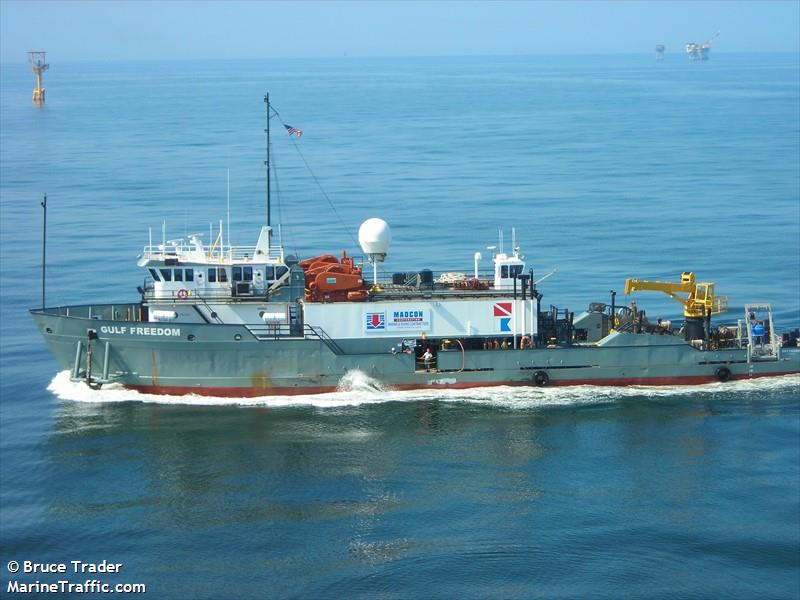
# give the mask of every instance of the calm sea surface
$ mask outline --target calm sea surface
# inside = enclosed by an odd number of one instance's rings
[[[10,575],[7,561],[111,561],[125,564],[121,574],[99,576],[104,583],[145,582],[152,598],[800,598],[800,405],[798,377],[672,389],[489,389],[443,393],[393,392],[353,372],[334,395],[246,401],[145,396],[114,389],[95,392],[69,382],[52,360],[26,311],[40,303],[41,193],[48,193],[48,304],[132,301],[142,278],[135,257],[166,220],[167,238],[205,231],[225,218],[228,171],[233,242],[253,245],[264,217],[264,93],[268,91],[283,121],[305,131],[295,146],[275,120],[274,155],[278,173],[274,211],[287,248],[301,256],[356,249],[353,238],[361,220],[378,215],[391,223],[394,239],[385,269],[471,270],[473,253],[496,243],[498,228],[514,228],[523,252],[540,275],[558,269],[542,286],[546,302],[580,311],[632,276],[676,280],[684,269],[716,282],[737,319],[745,301],[772,302],[780,330],[800,326],[800,62],[795,55],[714,55],[707,64],[690,64],[676,54],[657,64],[652,56],[187,62],[60,63],[55,55],[46,76],[47,104],[39,109],[30,102],[33,77],[25,64],[3,64],[0,73],[0,286],[0,583],[58,580],[54,575]],[[650,315],[679,318],[679,305],[657,294],[636,297]]]

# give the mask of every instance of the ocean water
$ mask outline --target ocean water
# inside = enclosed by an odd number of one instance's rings
[[[471,270],[472,256],[514,228],[523,253],[539,275],[558,270],[540,286],[547,302],[579,311],[633,277],[675,280],[684,269],[716,282],[736,319],[746,301],[772,302],[779,330],[800,326],[800,60],[796,55],[718,55],[696,65],[679,57],[613,56],[59,63],[55,55],[45,76],[48,98],[43,108],[31,104],[32,75],[24,64],[2,64],[0,79],[0,583],[57,580],[55,575],[11,575],[7,561],[67,562],[73,560],[123,562],[122,574],[100,576],[105,583],[142,582],[156,598],[798,598],[800,591],[800,382],[797,377],[682,388],[487,389],[430,393],[393,391],[355,371],[333,395],[245,400],[156,397],[110,388],[94,393],[59,373],[26,312],[40,303],[41,193],[48,193],[48,304],[131,301],[143,277],[134,264],[151,227],[156,240],[165,220],[168,238],[207,231],[225,217],[228,172],[233,243],[253,244],[264,219],[264,93],[268,91],[283,121],[305,131],[295,143],[274,120],[273,149],[278,174],[272,211],[288,249],[300,256],[357,249],[353,239],[361,221],[376,215],[389,221],[394,235],[385,270]],[[678,318],[680,305],[658,295],[641,294],[636,300],[651,315]]]

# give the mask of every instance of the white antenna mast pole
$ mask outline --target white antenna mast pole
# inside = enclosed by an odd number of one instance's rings
[[[230,170],[228,167],[227,172],[227,237],[230,248],[231,259],[232,257],[232,248],[230,232]]]

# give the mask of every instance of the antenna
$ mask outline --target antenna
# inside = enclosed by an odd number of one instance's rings
[[[28,54],[28,59],[32,69],[36,77],[36,86],[33,91],[32,98],[33,102],[40,104],[44,103],[45,99],[45,90],[42,86],[42,73],[50,68],[45,59],[46,52],[42,51],[30,51]]]
[[[266,223],[268,227],[271,227],[271,213],[270,176],[270,109],[269,92],[264,97],[266,116],[266,126],[265,130],[266,136],[266,155],[264,163],[266,167]]]
[[[362,223],[358,233],[359,243],[363,252],[369,257],[369,261],[373,266],[373,284],[377,286],[377,263],[385,260],[391,240],[391,231],[388,224],[380,218],[370,218]]]
[[[230,170],[228,167],[227,172],[227,236],[229,245],[232,253],[232,248],[230,232]]]
[[[41,291],[42,298],[41,302],[43,311],[45,307],[45,293],[46,271],[46,235],[47,213],[47,196],[45,192],[41,205],[43,209],[42,247],[42,293]]]

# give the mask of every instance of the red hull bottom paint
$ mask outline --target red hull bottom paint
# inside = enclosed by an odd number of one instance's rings
[[[338,388],[334,386],[302,387],[274,387],[268,388],[234,387],[205,388],[186,386],[159,386],[125,385],[126,388],[143,393],[174,396],[193,395],[236,398],[271,396],[309,395],[336,392]],[[571,380],[565,381],[550,380],[547,387],[562,387],[588,385],[601,386],[648,386],[693,385],[708,383],[719,383],[718,379],[712,375],[698,376],[630,378]],[[468,382],[449,384],[406,384],[386,385],[387,390],[401,391],[431,389],[462,389],[505,386],[524,387],[538,387],[530,382],[515,381],[505,382]],[[799,374],[796,372],[776,372],[770,373],[732,375],[730,381]]]

